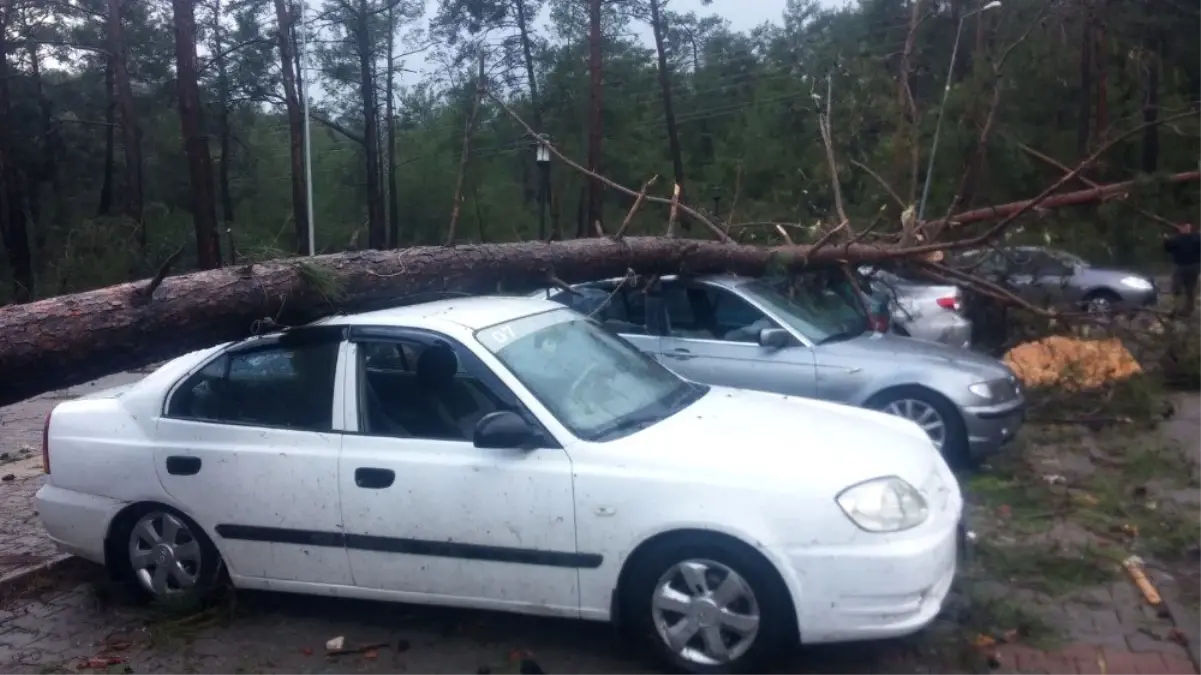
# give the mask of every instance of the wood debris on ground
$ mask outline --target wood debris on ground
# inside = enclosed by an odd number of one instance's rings
[[[1118,338],[1089,340],[1064,336],[1051,336],[1040,340],[1020,344],[1008,351],[1003,359],[1027,388],[1057,387],[1076,391],[1097,389],[1113,382],[1123,380],[1142,373],[1142,367]]]

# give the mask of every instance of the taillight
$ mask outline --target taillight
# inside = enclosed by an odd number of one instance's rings
[[[48,438],[51,419],[53,413],[52,409],[47,415],[45,421],[43,431],[42,457],[44,473],[46,474],[50,474],[50,462],[48,442]]]
[[[957,312],[961,310],[961,301],[959,297],[955,296],[946,296],[944,297],[938,298],[936,302],[939,307]]]

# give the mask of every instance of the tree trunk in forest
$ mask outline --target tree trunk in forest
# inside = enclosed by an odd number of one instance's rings
[[[379,138],[377,122],[376,95],[373,68],[372,44],[370,38],[370,9],[365,0],[359,0],[355,20],[354,34],[359,64],[360,94],[364,120],[364,149],[366,169],[366,194],[368,213],[368,246],[372,249],[382,250],[386,248],[386,233],[380,187]]]
[[[674,180],[679,189],[679,199],[682,204],[685,200],[683,160],[672,104],[670,84],[670,76],[664,42],[665,29],[659,6],[661,0],[650,0],[651,22],[658,63],[658,76],[662,99],[664,116],[673,168]],[[687,219],[681,219],[681,224],[685,229],[689,229]]]
[[[4,0],[0,7],[0,229],[12,278],[11,301],[15,303],[26,303],[33,297],[34,275],[28,230],[23,179],[14,150],[10,121],[12,114],[9,83],[12,77],[10,70],[10,47],[8,37],[8,30],[15,13],[14,0]]]
[[[1081,37],[1079,49],[1080,55],[1079,90],[1078,99],[1076,156],[1082,158],[1088,155],[1091,143],[1093,55],[1095,51],[1093,45],[1094,30],[1093,25],[1094,19],[1091,12],[1086,6],[1081,31]]]
[[[603,171],[601,166],[603,109],[602,14],[602,0],[589,0],[589,35],[588,39],[589,99],[587,168],[596,175]],[[594,229],[594,223],[601,222],[603,209],[603,184],[599,180],[589,177],[587,183],[587,205],[584,222],[577,229],[577,236],[591,236]]]
[[[30,76],[33,81],[40,114],[40,140],[41,160],[37,173],[31,176],[34,188],[29,196],[31,215],[30,221],[34,228],[33,256],[37,267],[44,266],[44,254],[50,225],[62,231],[71,220],[70,201],[64,198],[57,159],[63,148],[58,124],[53,118],[53,110],[50,98],[46,94],[42,77],[41,59],[38,41],[31,40],[26,44],[30,62]],[[40,183],[48,183],[51,191],[52,214],[51,223],[44,222],[40,214],[41,194]]]
[[[212,164],[207,139],[202,130],[200,116],[200,99],[196,59],[196,29],[193,0],[172,0],[179,114],[189,172],[191,203],[197,250],[197,264],[200,269],[218,268],[221,263],[220,245],[213,188]]]
[[[281,77],[285,95],[285,106],[289,124],[291,188],[295,249],[300,256],[309,254],[307,227],[308,223],[308,212],[306,182],[303,157],[305,141],[301,105],[296,76],[294,53],[293,25],[294,17],[285,0],[274,0],[277,23],[277,45],[280,57]]]
[[[108,98],[108,103],[105,108],[105,138],[104,165],[102,182],[96,214],[98,217],[110,215],[112,211],[113,190],[115,167],[115,150],[116,116],[117,99],[114,86],[114,56],[110,54],[106,57],[104,77],[106,94]]]
[[[897,90],[899,117],[898,132],[904,140],[896,144],[896,148],[893,185],[905,185],[905,191],[900,195],[906,204],[913,204],[916,200],[920,169],[920,133],[918,113],[913,94],[914,69],[913,62],[917,41],[917,31],[921,21],[921,9],[923,0],[909,0],[910,11],[906,37],[902,51],[899,71],[897,75]]]
[[[1095,106],[1095,117],[1093,125],[1095,143],[1099,145],[1105,143],[1108,139],[1109,128],[1108,117],[1108,91],[1109,49],[1107,31],[1107,25],[1108,17],[1106,9],[1106,0],[1098,0],[1098,15],[1094,25],[1095,31],[1093,43],[1094,50],[1093,65],[1095,72],[1096,101]],[[1101,167],[1105,166],[1102,161]]]
[[[533,128],[540,133],[544,133],[542,109],[533,57],[525,4],[525,0],[513,0],[515,14],[528,86],[530,91],[529,95],[532,111]],[[549,171],[539,171],[538,179],[539,208],[544,208],[543,204],[552,200],[549,176]],[[521,158],[524,176],[528,176],[529,162],[527,157],[523,154]]]
[[[1159,161],[1159,126],[1156,122],[1159,114],[1159,99],[1160,77],[1163,62],[1162,58],[1163,40],[1158,34],[1154,33],[1146,40],[1146,51],[1150,61],[1147,65],[1147,74],[1143,112],[1143,119],[1146,126],[1143,132],[1141,160],[1142,173],[1153,174],[1158,170]]]
[[[235,216],[230,177],[232,157],[231,141],[229,89],[229,82],[224,51],[224,43],[221,22],[221,0],[214,0],[214,13],[212,29],[213,37],[213,47],[217,76],[219,147],[218,187],[221,197],[223,231],[232,233]],[[235,254],[231,244],[229,252],[229,263],[234,263]]]
[[[396,156],[396,125],[394,105],[395,53],[395,35],[396,27],[394,7],[388,7],[388,37],[385,116],[387,125],[387,171],[388,225],[387,248],[400,248],[400,235],[398,201],[398,182],[396,176],[397,165]]]
[[[146,232],[143,218],[144,196],[142,145],[142,132],[137,115],[128,69],[120,9],[123,0],[107,0],[106,31],[109,52],[113,60],[115,92],[120,114],[126,173],[123,213],[137,223],[137,237],[140,248],[144,250],[146,245]]]

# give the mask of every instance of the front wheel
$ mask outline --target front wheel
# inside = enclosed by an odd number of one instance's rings
[[[867,407],[910,420],[922,428],[948,463],[964,469],[970,462],[966,429],[958,411],[952,405],[941,398],[917,387],[906,387],[879,395],[870,402]]]
[[[639,555],[622,590],[622,612],[633,637],[659,661],[678,671],[702,674],[759,672],[797,638],[787,589],[771,565],[754,551],[720,540],[685,543],[673,540]]]

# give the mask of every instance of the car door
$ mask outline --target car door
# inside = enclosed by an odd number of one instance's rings
[[[411,329],[355,327],[347,359],[350,366],[345,395],[347,433],[340,463],[341,503],[351,572],[358,587],[396,592],[408,600],[498,608],[539,607],[552,614],[578,613],[578,580],[571,464],[566,452],[548,435],[546,446],[526,451],[476,448],[471,438],[475,423],[487,413],[503,410],[517,412],[541,430],[541,425],[504,384],[465,345],[445,335]],[[416,357],[399,368],[374,368],[371,356],[394,349]]]
[[[806,396],[816,396],[816,374],[812,350],[796,341],[782,348],[765,347],[758,344],[758,330],[762,328],[780,328],[779,324],[754,305],[725,288],[681,280],[663,282],[661,288],[662,305],[666,313],[666,334],[661,341],[662,363],[684,377],[702,383]]]
[[[660,336],[648,328],[646,292],[621,281],[582,285],[571,291],[561,291],[550,298],[597,320],[605,329],[622,337],[642,351],[658,359],[661,352]]]
[[[1075,300],[1073,287],[1071,283],[1075,268],[1048,250],[1038,249],[1032,257],[1031,282],[1032,295],[1036,303],[1051,306],[1059,306]]]
[[[166,492],[213,538],[233,574],[287,581],[339,584],[350,584],[346,553],[339,539],[342,525],[338,492],[338,459],[342,436],[333,430],[341,421],[343,406],[337,381],[341,375],[342,327],[325,327],[297,329],[283,335],[237,346],[216,356],[183,379],[171,392],[156,427],[155,469]]]

